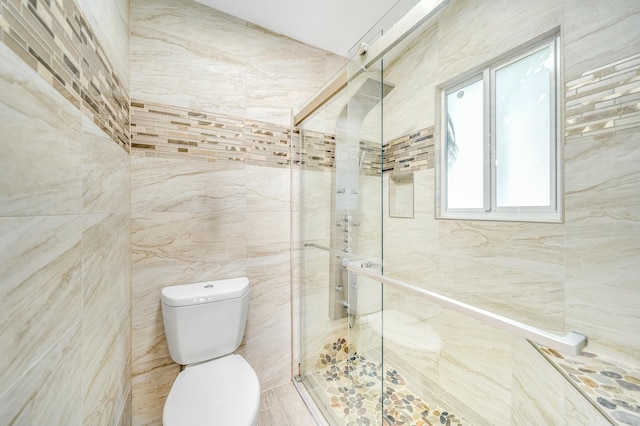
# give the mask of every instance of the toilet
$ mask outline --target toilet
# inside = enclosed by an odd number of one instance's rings
[[[166,337],[171,358],[185,367],[178,375],[172,386],[164,406],[163,415],[163,426],[208,426],[219,425],[256,426],[260,397],[260,386],[256,373],[243,357],[232,353],[239,347],[243,337],[248,313],[249,283],[247,278],[231,279],[165,287],[161,291],[162,311]]]

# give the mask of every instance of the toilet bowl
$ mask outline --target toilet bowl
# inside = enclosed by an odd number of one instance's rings
[[[164,426],[256,425],[260,398],[260,389],[258,379],[253,369],[240,355],[228,355],[221,358],[192,366],[187,366],[177,377],[171,389],[164,407],[163,422]]]
[[[239,346],[243,337],[247,318],[249,294],[249,283],[247,278],[233,279],[164,287],[161,294],[163,319],[169,352],[172,360],[186,366],[178,375],[172,386],[164,406],[162,423],[166,426],[256,426],[260,399],[260,385],[256,373],[243,357],[233,353]]]

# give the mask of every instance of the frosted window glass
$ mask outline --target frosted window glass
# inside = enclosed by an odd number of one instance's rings
[[[483,82],[480,80],[448,94],[446,98],[447,124],[446,130],[447,134],[446,154],[447,162],[447,207],[451,209],[462,208],[462,209],[483,208],[484,204],[483,197],[483,177],[484,173],[483,158]]]
[[[552,51],[547,47],[494,72],[495,74],[495,132],[496,206],[501,207],[531,206],[538,207],[550,206],[551,200],[551,107],[551,94],[554,69]]]

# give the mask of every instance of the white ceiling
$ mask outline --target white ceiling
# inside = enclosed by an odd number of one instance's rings
[[[398,0],[195,0],[198,2],[280,34],[346,57],[348,52],[386,12],[394,6]]]

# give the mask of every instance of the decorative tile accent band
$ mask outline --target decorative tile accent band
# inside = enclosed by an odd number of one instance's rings
[[[384,172],[392,175],[404,172],[425,169],[430,169],[434,167],[434,153],[433,126],[408,135],[392,140],[383,144],[384,166]],[[296,157],[295,166],[302,166],[308,170],[321,170],[334,167],[335,157],[335,135],[305,130],[296,130],[294,141]],[[361,161],[361,173],[368,175],[380,175],[381,165],[379,144],[371,141],[360,141],[360,151],[365,153]]]
[[[584,73],[581,77],[566,83],[566,126],[565,133],[567,140],[582,136],[601,135],[609,135],[636,132],[640,131],[640,54],[638,54]]]
[[[73,0],[0,0],[0,40],[18,55],[70,102],[87,116],[125,150],[129,152],[129,105],[127,91],[115,73],[104,52],[80,10]]]
[[[294,130],[293,149],[295,154],[294,165],[298,168],[303,168],[306,170],[326,170],[335,167],[335,156],[336,146],[335,135],[327,133],[312,131],[297,128]]]
[[[288,167],[290,163],[290,127],[250,120],[138,100],[131,100],[131,144],[134,155],[170,158],[186,158],[211,162],[222,161],[236,161],[252,165],[272,167]]]
[[[170,158],[186,158],[203,161],[235,161],[257,166],[274,167],[303,167],[307,170],[326,170],[334,167],[336,142],[334,135],[297,129],[293,129],[293,138],[289,127],[275,124],[152,102],[131,100],[131,148],[134,155]],[[384,147],[386,165],[385,172],[396,172],[433,167],[433,127],[387,142]],[[360,151],[365,153],[359,160],[361,173],[369,175],[380,175],[381,165],[381,151],[378,143],[360,140]]]
[[[434,168],[435,154],[433,133],[434,135],[434,127],[432,126],[407,136],[400,137],[384,144],[384,172],[392,175],[407,171],[413,171]]]

